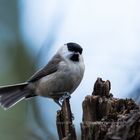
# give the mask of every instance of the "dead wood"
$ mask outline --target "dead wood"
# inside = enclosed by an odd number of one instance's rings
[[[60,109],[57,113],[57,117],[56,121],[57,129],[59,137],[59,140],[76,140],[76,135],[75,128],[72,121],[73,121],[73,115],[71,111],[69,100],[69,98],[66,98],[63,102],[61,110]]]
[[[99,77],[95,83],[92,95],[89,95],[85,97],[85,99],[82,104],[83,112],[81,127],[81,139],[84,140],[140,140],[140,107],[136,104],[134,100],[130,99],[123,99],[115,98],[114,99],[113,94],[110,93],[111,85],[110,81],[104,81],[100,78]],[[63,103],[62,108],[57,113],[57,119],[56,121],[58,134],[60,140],[76,140],[76,134],[75,129],[73,123],[73,115],[72,115],[70,106],[69,99],[65,99]]]
[[[122,99],[114,98],[112,94],[110,93],[111,85],[109,81],[104,81],[100,78],[98,78],[94,86],[94,89],[92,95],[88,96],[86,96],[84,101],[83,102],[83,121],[81,124],[81,128],[82,134],[81,139],[84,140],[140,140],[140,109],[138,105],[131,99]]]

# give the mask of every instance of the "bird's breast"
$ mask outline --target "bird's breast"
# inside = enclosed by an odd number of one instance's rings
[[[68,92],[71,94],[77,87],[80,83],[82,79],[84,71],[82,70],[80,66],[78,66],[75,64],[70,65],[66,63],[61,63],[58,70],[54,73],[46,76],[39,80],[36,90],[37,94],[43,96],[49,97],[51,98],[55,98],[63,95],[61,93]]]

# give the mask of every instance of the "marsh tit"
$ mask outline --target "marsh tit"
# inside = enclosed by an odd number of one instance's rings
[[[62,46],[52,58],[45,67],[44,67],[38,71],[26,82],[18,84],[0,87],[0,105],[5,109],[7,109],[11,107],[20,101],[24,99],[27,99],[36,96],[40,96],[47,97],[53,99],[56,103],[60,105],[60,100],[63,96],[64,94],[69,93],[67,94],[72,94],[76,88],[77,88],[81,81],[83,77],[85,68],[82,53],[83,50],[81,46],[75,43],[67,43]]]

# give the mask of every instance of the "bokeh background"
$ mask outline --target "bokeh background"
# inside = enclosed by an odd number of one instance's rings
[[[0,0],[0,85],[12,84],[26,81],[34,72],[46,64],[59,47],[65,43],[70,42],[75,42],[80,44],[84,50],[84,57],[86,69],[83,81],[72,96],[71,101],[72,111],[75,117],[74,122],[76,126],[76,130],[79,135],[80,140],[80,123],[82,119],[82,109],[81,105],[84,97],[92,92],[94,83],[97,77],[101,77],[105,80],[109,79],[112,83],[112,87],[111,91],[115,97],[124,98],[133,97],[139,104],[140,100],[140,42],[140,15],[139,17],[140,9],[140,1],[134,0],[119,0],[115,1],[109,0],[104,1],[102,0],[72,0],[70,1],[62,0]],[[56,112],[59,108],[52,100],[39,97],[27,101],[23,101],[9,110],[5,111],[0,108],[0,140],[54,140],[58,139],[55,123]]]

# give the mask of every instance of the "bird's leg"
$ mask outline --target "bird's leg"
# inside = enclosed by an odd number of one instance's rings
[[[62,106],[63,101],[67,98],[71,98],[70,93],[69,92],[65,92],[62,96],[62,97],[59,98],[59,101],[58,99],[54,99],[55,103],[57,103],[61,108]]]
[[[70,100],[71,96],[69,92],[65,92],[61,98],[60,97],[58,101],[58,99],[54,99],[55,103],[57,103],[62,109],[62,104],[65,99],[68,98],[69,98]],[[74,120],[74,116],[72,112],[71,115],[72,120]]]
[[[59,100],[60,103],[61,101],[61,103],[66,99],[68,98],[69,100],[71,97],[71,96],[69,92],[65,92]]]
[[[54,99],[54,102],[61,107],[62,107],[62,104],[58,101],[60,100]]]

